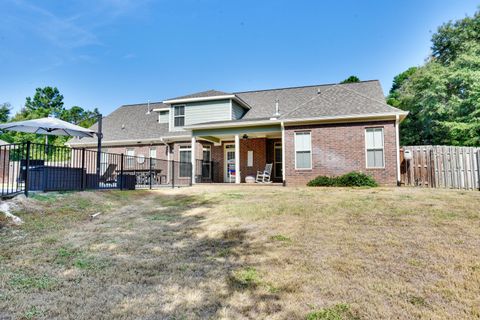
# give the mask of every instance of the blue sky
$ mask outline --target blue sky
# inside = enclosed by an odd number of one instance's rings
[[[430,53],[430,36],[441,23],[473,14],[477,7],[476,1],[445,1],[441,0],[421,1],[299,1],[228,1],[178,0],[172,1],[122,0],[60,1],[0,0],[0,103],[10,102],[16,112],[24,103],[25,97],[33,95],[37,86],[57,86],[64,96],[67,108],[76,105],[90,109],[96,106],[106,115],[122,104],[156,101],[202,90],[213,89],[225,91],[237,91],[338,82],[353,74],[358,75],[362,80],[380,79],[386,93],[395,75],[411,66],[421,64]]]

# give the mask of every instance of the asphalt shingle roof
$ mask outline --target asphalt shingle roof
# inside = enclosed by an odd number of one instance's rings
[[[187,99],[192,98],[198,98],[211,97],[218,96],[229,95],[232,93],[221,92],[223,91],[211,90],[207,90],[209,91],[205,91],[191,94],[173,98],[167,100]]]
[[[396,112],[402,111],[387,105],[379,81],[374,80],[356,83],[320,85],[229,93],[213,90],[206,91],[175,98],[175,99],[186,98],[204,97],[233,94],[248,104],[252,108],[246,112],[242,119],[234,122],[262,120],[270,119],[275,114],[275,103],[278,99],[280,115],[279,119],[296,119],[329,117]],[[189,137],[189,132],[169,132],[168,124],[158,123],[158,113],[154,112],[147,113],[148,104],[125,105],[119,108],[103,119],[103,125],[104,141],[135,140],[153,139],[162,137],[177,136]],[[97,138],[72,139],[71,143],[94,143]],[[169,107],[166,103],[150,103],[150,109]],[[232,121],[224,121],[226,126]],[[223,121],[209,122],[219,124]],[[91,128],[96,130],[96,124]]]
[[[272,117],[275,112],[275,103],[278,99],[279,104],[280,118],[305,118],[322,117],[372,113],[401,111],[386,104],[382,89],[378,81],[366,81],[358,83],[321,85],[267,90],[234,93],[252,107],[250,111],[246,113],[243,119],[249,119],[253,120],[259,118]]]
[[[140,141],[146,139],[151,139],[163,137],[184,135],[189,137],[189,132],[169,132],[169,127],[168,123],[158,123],[158,113],[153,111],[147,114],[148,104],[144,103],[145,104],[125,105],[120,107],[107,116],[103,118],[102,123],[103,141],[134,140]],[[95,136],[94,138],[75,138],[69,141],[72,145],[80,143],[96,143],[97,139]],[[169,107],[162,103],[150,103],[150,110],[157,108]],[[97,130],[97,124],[94,124],[90,129]]]

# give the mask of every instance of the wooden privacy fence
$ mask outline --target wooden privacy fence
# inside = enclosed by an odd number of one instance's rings
[[[406,146],[401,149],[401,182],[405,185],[439,188],[474,189],[480,190],[480,148],[470,147],[442,146]]]

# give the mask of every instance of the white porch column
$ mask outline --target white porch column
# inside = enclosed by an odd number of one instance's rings
[[[196,138],[197,137],[193,136],[191,142],[191,153],[192,177],[192,184],[194,184],[196,183],[195,179],[196,173]]]
[[[237,184],[241,183],[240,161],[240,138],[239,134],[236,134],[235,137],[235,179],[235,183]]]

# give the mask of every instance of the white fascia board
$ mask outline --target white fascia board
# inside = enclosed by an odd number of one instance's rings
[[[165,111],[169,111],[170,109],[170,107],[164,107],[162,108],[155,108],[151,110],[155,112]]]
[[[179,141],[184,141],[182,140],[188,141],[191,139],[189,135],[184,136],[173,136],[156,138],[148,139],[138,139],[120,140],[106,141],[102,141],[102,147],[114,146],[133,145],[140,145],[158,143],[165,143]],[[89,142],[87,143],[66,143],[67,146],[74,147],[91,147],[89,146],[96,147],[98,142]]]
[[[332,116],[324,117],[301,118],[295,119],[285,119],[282,121],[286,124],[307,124],[311,123],[334,122],[357,122],[367,120],[395,120],[398,115],[402,120],[408,115],[408,112],[393,112],[391,113],[386,113],[351,115]]]
[[[244,101],[235,95],[222,95],[220,96],[201,97],[191,98],[177,99],[167,100],[163,101],[163,103],[170,104],[187,103],[192,102],[211,101],[220,100],[231,99],[235,101],[243,107],[250,110],[250,106]]]
[[[208,129],[225,128],[251,126],[277,124],[284,122],[284,124],[307,124],[312,123],[335,122],[355,122],[369,120],[385,120],[394,119],[398,115],[401,119],[405,118],[408,112],[397,113],[399,112],[394,112],[392,113],[364,114],[360,115],[343,115],[339,116],[317,117],[308,118],[290,119],[281,119],[281,120],[273,118],[271,120],[253,121],[245,121],[217,124],[205,124],[191,125],[185,128],[190,130],[201,129]]]
[[[191,125],[183,128],[191,130],[200,129],[205,129],[226,128],[239,127],[252,126],[263,125],[280,124],[280,121],[276,120],[264,120],[260,121],[245,121],[228,123],[216,124],[208,124],[204,125],[200,124],[196,125]]]
[[[236,101],[238,104],[245,108],[249,110],[250,109],[252,108],[244,101],[240,98],[236,96],[234,96],[234,98],[232,100]]]
[[[185,103],[192,102],[205,101],[214,100],[233,99],[235,98],[235,95],[222,95],[220,96],[200,97],[189,98],[185,98],[168,100],[163,101],[163,103],[170,104]]]

